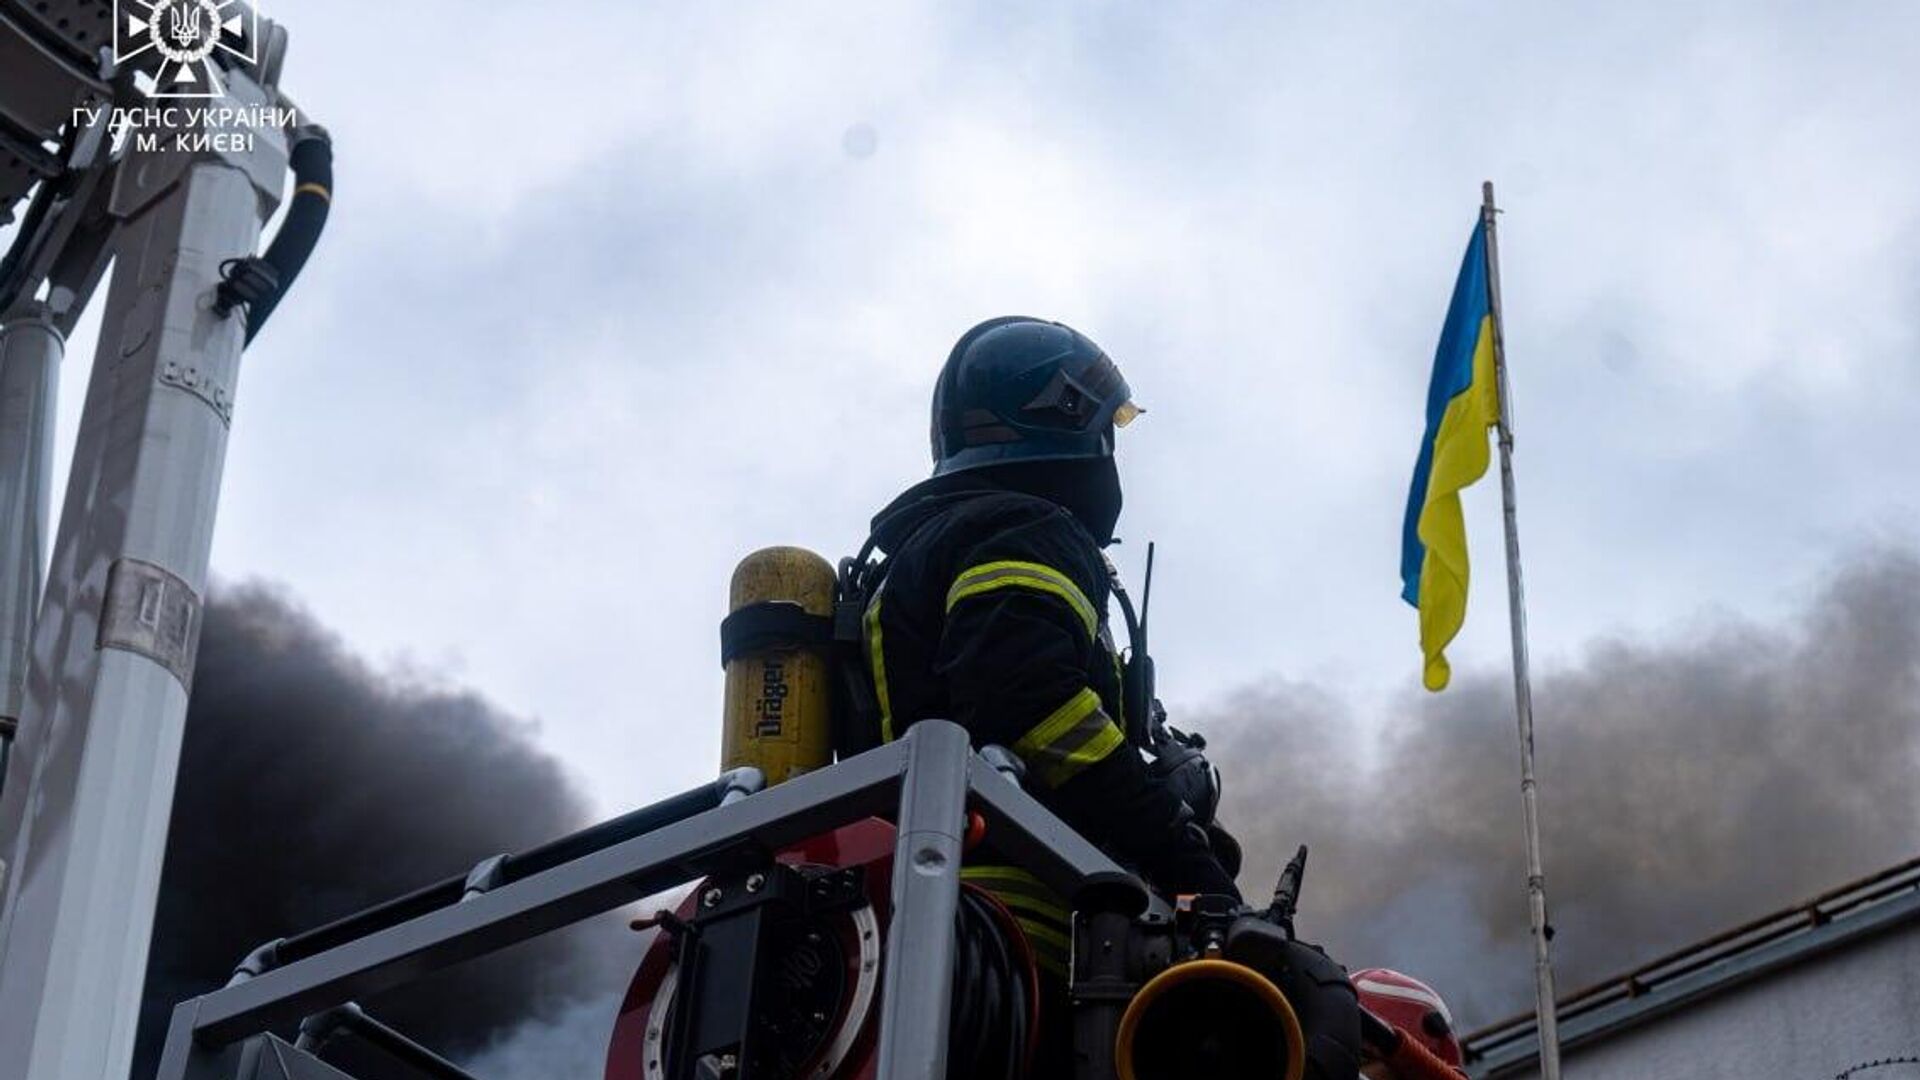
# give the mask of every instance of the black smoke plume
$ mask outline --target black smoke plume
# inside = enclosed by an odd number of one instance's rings
[[[521,850],[585,825],[587,806],[555,760],[535,745],[533,729],[474,695],[372,670],[284,596],[260,585],[217,590],[208,606],[186,731],[146,987],[134,1077],[151,1076],[173,1004],[224,984],[233,966],[249,949],[466,870],[488,855]],[[581,1011],[617,988],[633,935],[602,921],[538,940],[360,1003],[372,1013],[433,1048],[467,1057],[526,1024],[576,1022]],[[390,1075],[346,1045],[358,1076]]]
[[[1545,849],[1563,991],[1915,853],[1920,802],[1911,779],[1920,763],[1920,557],[1907,550],[1875,550],[1842,565],[1789,624],[1770,628],[1730,619],[1700,621],[1659,641],[1602,641],[1572,667],[1536,675]],[[487,855],[529,846],[583,824],[585,803],[523,725],[472,696],[375,673],[279,594],[249,586],[218,593],[208,610],[167,859],[135,1077],[150,1075],[171,1003],[217,986],[251,946],[453,873]],[[1523,1009],[1531,994],[1510,683],[1504,672],[1464,673],[1445,695],[1408,697],[1377,725],[1314,685],[1274,679],[1192,717],[1229,771],[1226,818],[1247,846],[1249,897],[1261,895],[1298,842],[1314,847],[1299,925],[1349,965],[1395,965],[1439,985],[1467,1027]],[[555,1060],[592,1061],[607,999],[635,958],[618,928],[590,927],[456,970],[364,1005],[420,1039],[467,1059],[496,1043],[488,1076],[557,1075]]]
[[[1920,558],[1909,550],[1861,552],[1832,575],[1787,626],[1766,627],[1727,618],[1700,621],[1659,641],[1612,640],[1592,645],[1575,667],[1536,673],[1535,700],[1544,851],[1560,989],[1570,991],[1705,936],[1910,857],[1920,850],[1920,796]],[[1273,680],[1194,718],[1229,771],[1225,818],[1248,848],[1243,887],[1262,897],[1297,843],[1313,846],[1299,925],[1351,966],[1393,965],[1435,983],[1468,1028],[1530,1007],[1532,988],[1511,676],[1491,671],[1461,678],[1443,695],[1405,698],[1381,724],[1364,723],[1332,696],[1307,684]]]

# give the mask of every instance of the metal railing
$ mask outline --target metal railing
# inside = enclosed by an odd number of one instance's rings
[[[922,1080],[943,1075],[951,1001],[962,842],[969,808],[985,820],[999,857],[1015,861],[1081,909],[1138,912],[1147,900],[1144,886],[971,750],[965,730],[945,721],[921,721],[898,741],[743,798],[747,778],[737,774],[521,855],[487,860],[463,879],[452,879],[254,951],[226,987],[175,1007],[157,1080],[262,1080],[293,1075],[287,1061],[302,1061],[325,1071],[298,1075],[343,1075],[269,1033],[269,1029],[326,1016],[354,1018],[340,1010],[352,1001],[703,877],[754,853],[764,854],[870,816],[891,817],[897,833],[878,1021],[878,1080]]]
[[[1626,1001],[1641,998],[1719,965],[1732,963],[1761,949],[1830,924],[1837,919],[1905,893],[1920,892],[1920,856],[1828,891],[1795,905],[1729,929],[1584,988],[1560,1001],[1557,1016],[1564,1025]],[[1535,1015],[1529,1010],[1469,1033],[1464,1040],[1469,1062],[1507,1055],[1535,1040]]]

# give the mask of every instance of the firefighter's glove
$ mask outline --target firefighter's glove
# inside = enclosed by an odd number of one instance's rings
[[[1212,821],[1205,826],[1210,849],[1228,875],[1237,878],[1242,868],[1242,848],[1236,839],[1217,821]]]
[[[1153,885],[1165,894],[1176,895],[1195,893],[1232,896],[1238,902],[1241,896],[1233,877],[1210,847],[1206,829],[1188,821],[1179,831],[1178,842],[1152,855],[1144,868]]]

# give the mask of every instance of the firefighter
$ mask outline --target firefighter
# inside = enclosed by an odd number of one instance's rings
[[[1211,821],[1218,780],[1210,765],[1182,772],[1215,785],[1207,795],[1152,771],[1126,734],[1121,663],[1108,622],[1109,570],[1102,549],[1112,542],[1123,499],[1114,457],[1115,431],[1139,415],[1119,370],[1092,341],[1066,326],[1034,318],[1006,317],[981,323],[959,339],[940,374],[933,398],[933,476],[902,493],[873,520],[873,542],[888,555],[882,580],[865,608],[863,645],[878,713],[878,741],[889,741],[921,718],[947,718],[968,728],[976,746],[1002,744],[1025,762],[1027,788],[1062,819],[1166,894],[1238,894],[1224,854],[1232,840]],[[1062,972],[1068,945],[1065,908],[1027,874],[971,857],[963,876],[997,895],[1022,922],[1044,968]]]
[[[1463,1051],[1455,1033],[1450,1011],[1439,994],[1424,982],[1390,969],[1371,968],[1355,972],[1351,977],[1361,1006],[1397,1031],[1401,1039],[1416,1043],[1463,1077]],[[1362,1066],[1362,1076],[1370,1080],[1409,1080],[1404,1069],[1399,1069],[1375,1053],[1370,1053]]]

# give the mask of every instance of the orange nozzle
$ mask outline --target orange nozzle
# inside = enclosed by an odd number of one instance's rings
[[[1208,1045],[1231,1060],[1230,1075],[1271,1077],[1277,1080],[1301,1080],[1304,1074],[1304,1037],[1292,1005],[1273,983],[1254,969],[1224,959],[1199,959],[1176,964],[1159,973],[1137,992],[1123,1015],[1114,1049],[1119,1080],[1164,1080],[1195,1075],[1197,1046]]]

